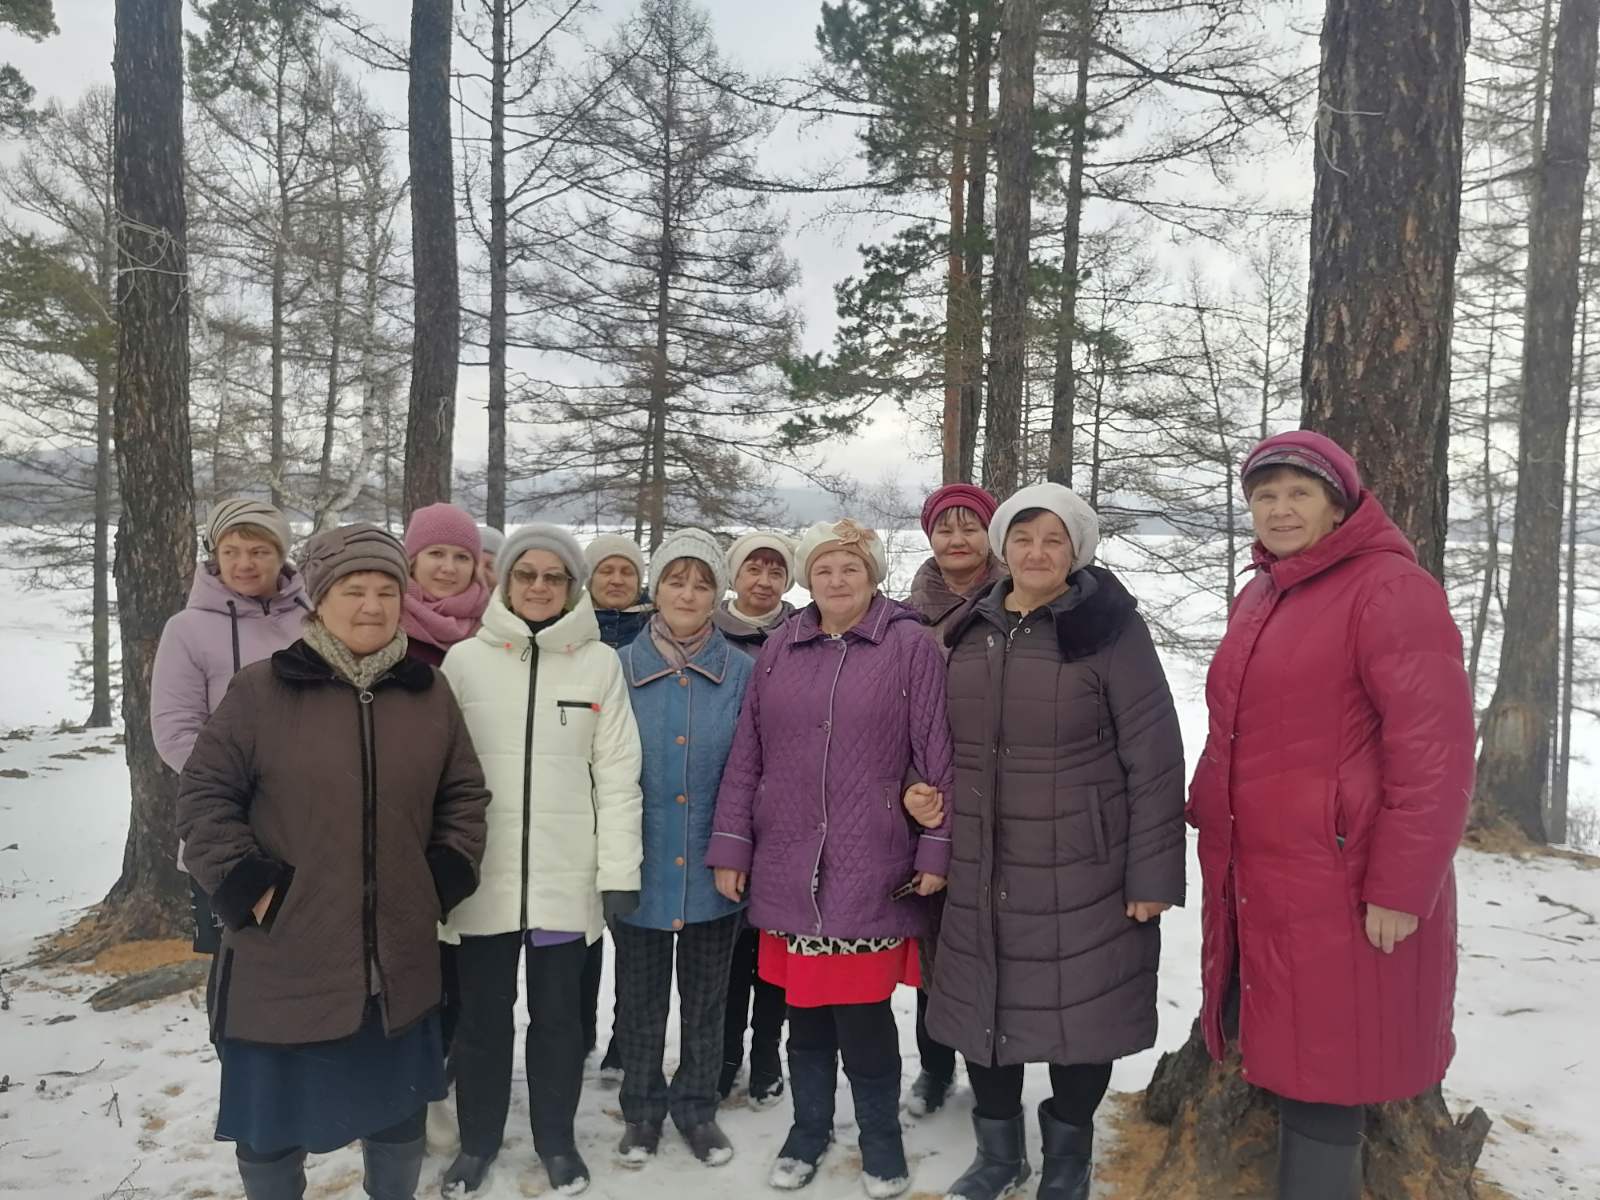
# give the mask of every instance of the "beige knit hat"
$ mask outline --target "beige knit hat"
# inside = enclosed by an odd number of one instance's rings
[[[882,585],[888,570],[886,547],[875,531],[848,517],[834,522],[819,522],[810,526],[802,536],[794,556],[800,567],[800,578],[796,581],[810,590],[809,578],[812,562],[820,554],[835,550],[847,550],[857,555],[866,563],[874,585]]]
[[[721,598],[728,588],[724,553],[713,535],[705,531],[692,527],[678,530],[667,537],[653,552],[649,584],[652,597],[656,593],[662,576],[674,561],[684,558],[692,558],[704,563],[712,573],[717,599]]]
[[[300,567],[306,589],[314,608],[339,578],[360,572],[382,572],[394,578],[403,592],[409,580],[410,563],[401,542],[390,533],[370,523],[358,523],[316,533],[305,545]]]
[[[274,539],[281,555],[288,557],[291,532],[287,518],[278,508],[264,501],[243,497],[220,499],[213,506],[208,516],[204,532],[204,541],[207,552],[214,555],[221,540],[226,533],[241,525],[254,525],[266,530]]]
[[[634,565],[642,586],[647,576],[644,554],[637,542],[622,534],[600,534],[585,546],[583,553],[590,577],[601,563],[610,557],[623,557]],[[582,582],[586,585],[590,581],[586,577]]]

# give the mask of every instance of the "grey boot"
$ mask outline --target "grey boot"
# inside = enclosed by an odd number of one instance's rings
[[[981,1117],[975,1111],[973,1118],[977,1154],[973,1162],[959,1179],[949,1187],[945,1200],[997,1200],[1019,1188],[1028,1180],[1032,1172],[1027,1157],[1025,1120],[1023,1113],[1007,1120],[994,1120]]]
[[[272,1162],[252,1162],[237,1158],[237,1166],[244,1189],[246,1200],[303,1200],[306,1186],[305,1165],[306,1153],[298,1150]]]
[[[402,1143],[379,1142],[363,1139],[362,1144],[365,1171],[363,1183],[366,1194],[374,1200],[414,1200],[425,1152],[425,1138],[420,1137],[414,1140]]]
[[[1057,1119],[1051,1111],[1050,1100],[1040,1103],[1038,1115],[1042,1138],[1043,1162],[1037,1200],[1088,1200],[1092,1170],[1093,1125],[1076,1126]]]
[[[1278,1200],[1359,1200],[1362,1191],[1361,1144],[1341,1145],[1321,1142],[1280,1123],[1279,1133]]]

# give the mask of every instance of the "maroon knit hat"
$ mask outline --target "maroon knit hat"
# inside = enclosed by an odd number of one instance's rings
[[[1361,497],[1361,480],[1355,460],[1337,443],[1323,435],[1307,430],[1294,430],[1267,438],[1254,447],[1245,458],[1241,472],[1241,480],[1263,468],[1273,466],[1289,466],[1311,473],[1329,485],[1339,497],[1345,509],[1352,507]]]
[[[921,525],[925,534],[931,537],[932,530],[941,513],[953,508],[966,508],[974,512],[987,529],[999,504],[994,496],[981,487],[963,483],[954,483],[942,486],[930,495],[925,502],[921,512]]]
[[[427,546],[442,545],[457,547],[467,551],[476,559],[482,552],[481,536],[477,524],[470,515],[460,508],[447,502],[440,502],[417,509],[413,512],[405,530],[404,543],[407,557],[414,560]]]

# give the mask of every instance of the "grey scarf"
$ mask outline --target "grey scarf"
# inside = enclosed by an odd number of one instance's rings
[[[405,657],[408,643],[404,630],[397,630],[395,636],[386,646],[366,656],[358,657],[319,620],[310,620],[305,624],[303,636],[308,645],[327,661],[336,674],[360,690],[366,691],[383,675]]]

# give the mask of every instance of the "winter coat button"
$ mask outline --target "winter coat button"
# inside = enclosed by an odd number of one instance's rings
[[[678,735],[675,739],[675,743],[678,745],[685,745],[687,740],[684,735]]]
[[[674,919],[672,923],[672,928],[675,930],[680,930],[684,927],[684,923],[682,919]]]
[[[677,804],[686,804],[687,800],[687,796],[681,794],[675,797]]]
[[[689,682],[688,678],[680,675],[678,681],[680,686],[685,687],[689,686]]]
[[[682,856],[678,856],[675,860],[675,865],[681,868],[685,865],[685,858]]]

